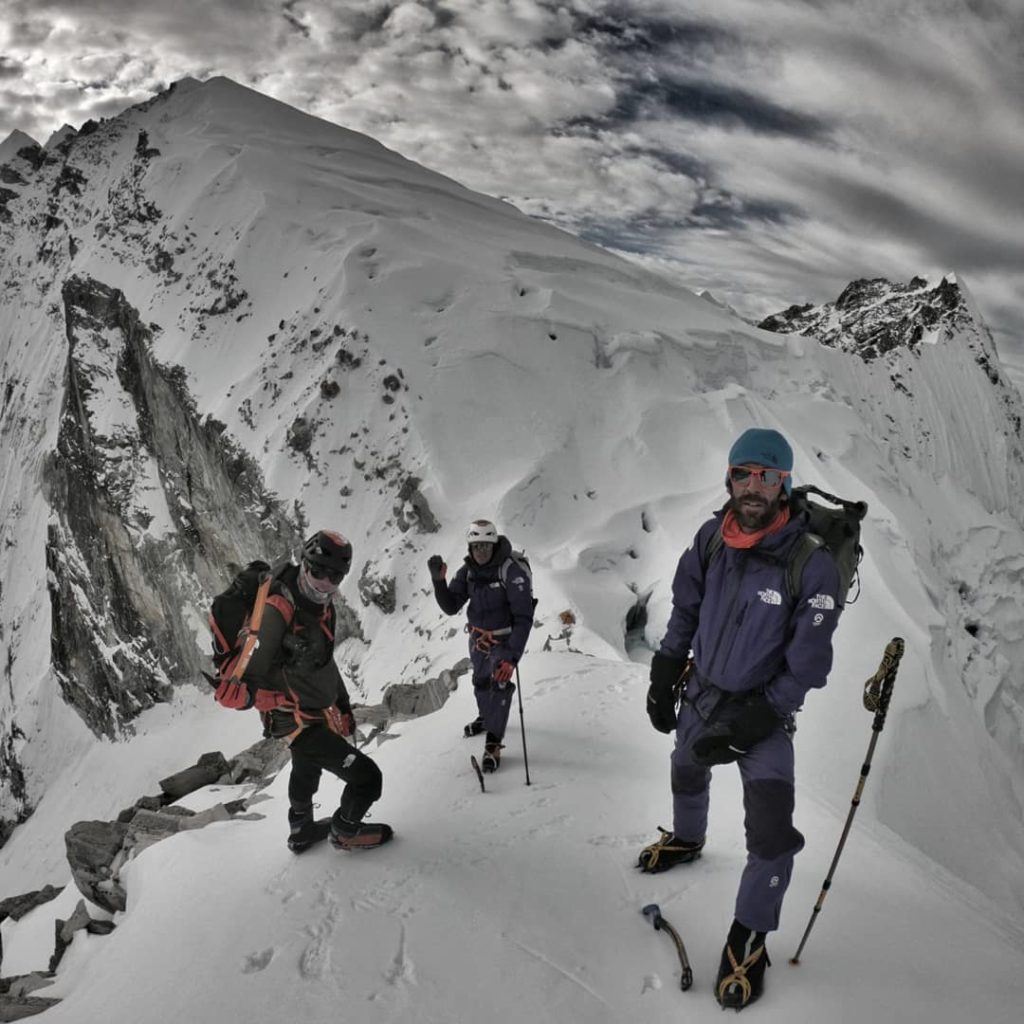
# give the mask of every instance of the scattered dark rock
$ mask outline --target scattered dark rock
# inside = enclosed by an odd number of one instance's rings
[[[64,886],[58,887],[47,885],[41,889],[0,900],[0,923],[8,917],[14,920],[19,920],[26,914],[37,907],[53,900],[63,891]]]
[[[4,995],[0,997],[0,1023],[13,1022],[37,1015],[58,1004],[61,1000],[41,997],[20,997]]]
[[[202,755],[196,764],[173,775],[161,780],[159,784],[164,793],[174,801],[194,791],[216,782],[228,773],[230,767],[228,762],[220,751]]]
[[[364,605],[374,605],[387,614],[393,613],[396,608],[396,582],[394,576],[386,574],[375,574],[371,568],[370,563],[365,564],[358,583],[358,591]]]
[[[112,912],[126,910],[126,892],[117,880],[117,872],[124,860],[123,847],[130,826],[121,822],[83,821],[74,824],[65,834],[66,851],[73,878],[80,892],[94,903]]]
[[[437,533],[440,529],[440,523],[434,515],[427,500],[419,490],[420,478],[408,475],[403,481],[399,489],[393,509],[393,514],[398,527],[403,533],[414,528],[421,533]]]
[[[288,429],[286,439],[287,444],[295,451],[305,453],[309,451],[314,437],[314,425],[304,417],[296,417]]]

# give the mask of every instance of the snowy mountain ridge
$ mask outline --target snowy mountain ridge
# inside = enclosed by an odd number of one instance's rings
[[[664,753],[643,718],[644,656],[664,632],[674,563],[704,517],[722,503],[725,457],[734,435],[753,422],[779,427],[794,442],[799,479],[869,503],[863,597],[843,614],[834,682],[801,715],[800,751],[814,780],[802,797],[827,829],[846,802],[865,737],[858,685],[892,634],[908,638],[900,690],[861,816],[882,847],[945,869],[960,901],[964,885],[1018,908],[1024,784],[1019,588],[1024,482],[1019,395],[1005,383],[965,286],[933,343],[895,344],[870,359],[808,337],[758,330],[706,300],[400,158],[374,142],[222,80],[191,82],[43,149],[21,146],[4,161],[0,198],[3,572],[0,623],[7,651],[1,708],[2,814],[10,837],[0,854],[4,889],[22,891],[67,877],[60,837],[74,819],[113,817],[153,781],[217,747],[232,755],[253,739],[254,723],[217,709],[197,682],[205,641],[203,609],[231,563],[291,551],[310,527],[336,525],[353,539],[356,566],[343,591],[345,634],[336,656],[365,715],[398,687],[430,688],[442,704],[465,652],[460,619],[445,619],[431,602],[424,561],[435,551],[457,565],[466,521],[487,514],[530,556],[542,601],[524,672],[544,790],[512,804],[529,836],[551,839],[575,815],[585,843],[555,844],[588,884],[607,890],[666,804]],[[166,928],[157,864],[200,872],[203,848],[260,831],[251,885],[287,896],[310,885],[323,896],[324,944],[309,943],[309,980],[329,978],[317,957],[333,944],[358,957],[336,883],[357,919],[391,935],[375,905],[407,922],[423,908],[420,870],[450,888],[462,877],[445,867],[444,821],[459,822],[473,837],[462,872],[513,845],[511,823],[445,788],[467,759],[446,710],[411,722],[393,712],[376,749],[388,781],[380,810],[416,845],[405,860],[354,869],[365,884],[278,863],[283,778],[263,796],[264,823],[228,822],[159,844],[127,864],[129,911],[106,946],[123,956],[131,936],[151,949]],[[609,1005],[593,1019],[620,1019],[636,1005],[586,979],[571,989]],[[593,768],[596,740],[634,767],[626,783]],[[62,982],[69,1001],[94,1007],[73,953]],[[510,947],[479,922],[464,938],[506,957]],[[444,997],[421,993],[423,1019],[444,1019]],[[551,933],[515,939],[549,960]],[[410,981],[403,940],[395,960],[395,982]],[[428,762],[431,791],[406,781]],[[381,990],[381,1020],[402,984]],[[634,808],[621,828],[607,819],[620,807]],[[257,966],[277,939],[248,950]],[[420,978],[446,976],[434,957]],[[481,887],[507,881],[483,869]],[[272,951],[268,981],[286,959]]]

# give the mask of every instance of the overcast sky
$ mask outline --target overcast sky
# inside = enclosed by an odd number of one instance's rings
[[[115,114],[180,77],[223,75],[337,123],[368,134],[404,155],[599,243],[660,264],[692,288],[706,288],[747,315],[763,315],[795,302],[830,300],[856,276],[883,276],[902,281],[956,271],[975,293],[1001,345],[1024,347],[1024,0],[406,0],[92,0],[0,0],[0,140],[17,127],[43,142],[59,126]]]

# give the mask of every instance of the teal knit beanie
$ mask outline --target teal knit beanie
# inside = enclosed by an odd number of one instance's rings
[[[792,448],[780,432],[772,429],[760,428],[749,428],[735,441],[729,453],[729,466],[752,464],[792,472],[794,459]],[[792,479],[788,475],[784,480],[784,488],[788,496],[792,489]]]

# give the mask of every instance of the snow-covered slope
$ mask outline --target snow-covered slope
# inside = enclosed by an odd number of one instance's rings
[[[652,897],[690,921],[703,964],[717,956],[742,853],[735,791],[723,793],[720,863],[710,852],[699,874],[638,882],[629,872],[636,848],[668,816],[667,749],[643,718],[644,659],[665,628],[674,563],[703,518],[722,502],[726,454],[735,434],[753,422],[778,427],[794,442],[799,479],[869,503],[862,597],[843,614],[833,683],[801,715],[802,827],[820,844],[804,853],[785,922],[791,934],[803,924],[794,908],[814,899],[868,739],[859,689],[892,634],[908,639],[899,692],[859,816],[871,848],[850,854],[850,935],[836,922],[828,978],[882,973],[897,951],[951,926],[993,980],[982,997],[994,1021],[1020,964],[1020,937],[991,928],[997,914],[976,891],[1018,913],[1024,857],[1019,615],[1022,474],[1019,397],[964,338],[965,323],[873,358],[749,326],[716,305],[400,158],[369,139],[308,117],[224,80],[181,83],[166,95],[6,164],[16,175],[0,226],[0,353],[4,382],[0,622],[7,650],[1,707],[4,818],[12,823],[35,809],[0,852],[0,889],[11,893],[66,879],[60,835],[74,819],[111,817],[166,774],[212,749],[240,750],[245,717],[218,710],[195,683],[204,601],[222,581],[226,559],[287,551],[309,526],[336,526],[353,539],[356,569],[345,588],[351,634],[337,653],[357,701],[377,704],[389,685],[433,679],[464,656],[464,639],[432,603],[424,561],[435,551],[456,562],[467,520],[486,514],[531,555],[541,604],[524,673],[536,784],[520,796],[474,795],[458,735],[467,704],[398,726],[377,750],[387,781],[380,808],[401,839],[373,861],[290,860],[282,844],[282,780],[271,789],[264,822],[231,821],[150,847],[128,870],[129,908],[113,936],[78,939],[60,973],[63,1019],[89,1019],[123,968],[164,991],[143,966],[158,948],[168,979],[201,972],[188,996],[196,1019],[223,1019],[229,998],[276,1010],[274,980],[318,1020],[357,991],[366,1019],[476,1020],[488,982],[503,1009],[523,1005],[541,1019],[620,1020],[658,1000],[657,1013],[676,1013],[669,953],[637,912]],[[792,986],[786,1012],[817,1013],[837,992]],[[939,967],[923,977],[939,1008],[967,997]],[[152,1021],[126,985],[116,1010]],[[195,915],[202,942],[181,938],[183,905]],[[458,1000],[468,972],[478,978],[470,1014]],[[847,1004],[884,1021],[882,1000]],[[607,927],[609,891],[627,932]],[[226,886],[219,865],[249,855]],[[225,917],[246,941],[224,941]],[[11,931],[30,946],[28,918]],[[494,914],[483,895],[501,889]]]
[[[668,739],[652,732],[642,711],[643,668],[619,661],[554,652],[531,655],[523,664],[524,711],[531,784],[526,786],[519,729],[510,730],[504,764],[482,795],[470,768],[460,723],[473,714],[471,694],[460,689],[441,713],[392,726],[393,738],[372,752],[385,773],[385,793],[374,813],[397,827],[396,840],[375,853],[342,855],[324,846],[295,857],[284,846],[285,773],[251,805],[257,820],[234,820],[172,837],[144,851],[124,872],[130,902],[109,937],[77,933],[53,985],[34,994],[64,1000],[41,1018],[49,1023],[128,1019],[139,1024],[238,1021],[266,1024],[279,1019],[512,1024],[519,1020],[618,1023],[629,1020],[719,1022],[712,986],[745,856],[739,779],[732,766],[715,771],[710,841],[701,862],[654,877],[634,870],[636,852],[669,817]],[[780,930],[768,940],[773,963],[762,1003],[746,1012],[769,1024],[799,1020],[1012,1024],[1024,993],[1024,937],[1009,920],[861,809],[826,900],[797,967],[789,966],[832,859],[870,734],[871,717],[858,706],[860,685],[878,663],[866,642],[816,702],[848,716],[843,754],[815,724],[802,725],[795,742],[804,782],[797,790],[797,822],[806,835]],[[38,970],[53,950],[53,917],[68,918],[79,896],[72,885],[55,901],[4,927],[5,976]],[[156,766],[202,747],[157,708],[136,742]],[[693,988],[681,993],[677,956],[667,935],[656,933],[640,913],[650,901],[681,931],[694,972]],[[94,780],[119,787],[141,761],[118,744],[89,761]],[[890,772],[905,766],[894,736],[883,730],[876,754]],[[184,801],[195,809],[245,793],[222,789],[198,793]],[[818,768],[832,760],[844,784],[833,792],[819,783]],[[324,810],[338,798],[339,786],[331,779],[321,789]],[[896,702],[905,706],[912,670],[897,680]]]

